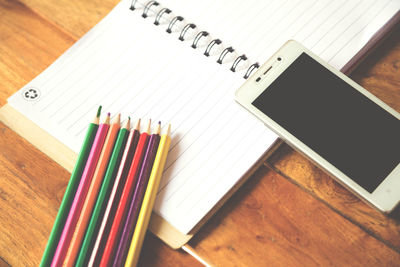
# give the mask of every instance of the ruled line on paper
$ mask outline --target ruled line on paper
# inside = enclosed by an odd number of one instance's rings
[[[352,22],[343,29],[337,34],[336,38],[332,38],[332,40],[330,43],[326,44],[325,48],[321,51],[318,53],[322,55],[325,51],[327,51],[332,45],[332,44],[336,42],[341,35],[342,37],[344,33],[357,22],[360,18],[364,16],[364,15],[374,4],[374,2],[373,2],[365,9],[367,10],[362,10],[361,14],[360,14],[355,18],[354,18]],[[368,25],[367,23],[366,27]]]
[[[98,64],[102,59],[104,63],[104,60],[100,54],[95,60],[88,60],[86,68],[78,73],[75,71],[70,72],[63,78],[69,81],[62,83],[64,89],[61,94],[57,97],[57,100],[53,102],[58,106],[57,113],[62,112],[64,108],[69,108],[71,104],[77,106],[77,103],[75,103],[75,99],[81,95],[82,92],[89,96],[95,92],[99,89],[93,86],[96,77],[96,73],[104,73],[105,76],[110,75],[107,70],[112,68],[113,64],[121,64],[122,55],[129,47],[129,43],[125,44],[125,46],[117,45],[116,49],[122,48],[118,53],[111,53],[116,56],[113,61],[109,62],[108,61],[109,65],[105,66],[105,64]],[[71,95],[71,97],[66,99],[64,98],[64,94],[69,93],[70,95],[73,91],[76,95]],[[76,68],[76,63],[69,65],[70,69]],[[83,86],[82,90],[79,90],[79,86]],[[130,62],[125,62],[126,65]],[[102,48],[103,44],[99,47]],[[107,42],[109,40],[103,40]]]
[[[313,49],[321,56],[326,49],[331,47],[332,43],[336,41],[338,36],[340,36],[341,33],[343,33],[346,28],[344,29],[343,30],[341,26],[340,28],[338,28],[342,31],[337,33],[335,39],[332,33],[331,36],[332,41],[329,43],[328,43],[320,41],[327,37],[327,34],[325,33],[318,42],[311,46],[311,49]],[[350,18],[348,15],[355,12],[352,10],[357,10],[357,13],[360,9],[360,5],[361,1],[354,6],[350,7],[349,8],[349,9],[345,16],[342,17],[338,20],[339,21],[330,27],[329,32],[334,32],[332,31],[339,27],[337,26],[348,18]],[[323,46],[324,44],[326,48],[322,51],[316,50],[317,49],[316,46],[318,45]],[[356,14],[352,14],[352,17],[357,14],[356,12]],[[357,19],[356,17],[355,21]]]
[[[262,44],[266,47],[271,47],[273,43],[274,43],[277,41],[278,37],[282,35],[282,33],[284,33],[297,21],[302,18],[303,15],[308,11],[310,6],[314,4],[315,4],[316,1],[313,2],[313,3],[307,6],[304,6],[303,9],[300,14],[299,14],[292,19],[290,23],[283,28],[279,28],[279,30],[277,30],[275,35],[273,37],[269,37],[268,40],[269,40],[266,44]],[[289,11],[288,16],[290,18],[293,16],[289,15],[296,10],[301,3],[302,2],[298,2],[297,5],[293,6],[291,10]]]
[[[236,117],[237,117],[238,113],[237,114],[238,111],[243,112],[242,110],[236,110],[236,113],[232,113],[230,108],[228,111],[228,106],[231,107],[233,106],[229,104],[221,108],[229,113],[225,116],[223,113],[216,112],[217,116],[214,121],[210,122],[210,125],[207,125],[208,129],[211,128],[215,131],[220,132],[220,130],[225,128],[227,127],[225,123],[229,125],[230,121]],[[189,162],[197,162],[197,156],[202,155],[202,151],[206,148],[206,144],[207,144],[211,141],[213,141],[213,136],[211,136],[210,139],[203,140],[200,142],[195,141],[191,144],[198,143],[196,144],[200,143],[205,144],[205,146],[203,147],[199,150],[196,149],[196,153],[191,156],[186,156],[185,159]],[[241,125],[237,125],[239,126],[230,126],[231,129],[232,127],[232,132],[235,132],[235,136],[236,135],[236,131],[240,129],[243,130],[243,126]],[[174,173],[174,174],[171,178],[171,180],[168,180],[167,183],[171,181],[174,177],[178,175],[181,170],[182,169],[177,169]],[[219,117],[223,117],[226,121],[223,125],[219,125],[217,124],[221,121],[222,121]],[[181,157],[184,152],[189,151],[190,151],[190,148],[188,148],[178,156],[176,157]],[[221,135],[226,134],[230,134],[223,131],[222,130]],[[205,136],[199,135],[198,136],[199,138],[203,137]],[[186,168],[184,163],[182,168]],[[186,176],[190,177],[191,175],[190,174],[186,175]],[[165,186],[165,185],[161,187],[162,190]],[[228,115],[230,114],[232,115],[229,118]],[[215,125],[216,123],[218,127],[214,127]],[[218,149],[216,149],[216,152],[218,152]]]
[[[98,103],[103,103],[103,100],[113,94],[114,94],[113,100],[109,106],[104,108],[108,108],[120,100],[126,92],[121,92],[116,98],[115,95],[115,91],[112,87],[110,88],[104,87],[104,84],[97,89],[101,91],[103,87],[106,91],[101,98],[96,100],[94,104],[86,109],[83,113],[86,114],[92,110],[97,104]],[[132,62],[128,60],[129,61],[125,61],[124,65],[121,66],[120,69],[117,69],[116,72],[120,72],[122,68],[126,68],[124,69],[129,70],[132,64]],[[123,77],[124,78],[117,81],[117,85],[120,84],[125,81],[130,74],[128,70]],[[143,78],[143,74],[148,73],[147,69],[140,67],[141,74],[136,74]],[[86,127],[84,123],[79,127],[78,133],[81,133],[85,128]],[[123,105],[121,109],[130,104],[128,103],[127,103]],[[73,121],[74,125],[75,124],[79,121]],[[119,110],[115,111],[119,113]],[[132,80],[132,84],[134,83]],[[80,109],[76,109],[74,110],[78,110]],[[115,87],[118,88],[118,86]],[[129,90],[129,88],[126,89]]]
[[[101,86],[99,86],[98,90],[92,90],[83,97],[81,95],[81,91],[76,91],[76,92],[71,98],[67,100],[68,102],[63,105],[60,106],[56,113],[53,113],[50,117],[50,118],[54,116],[59,112],[60,112],[64,109],[66,109],[70,108],[69,104],[67,103],[73,102],[75,107],[73,112],[76,113],[76,110],[80,110],[78,108],[82,106],[93,97],[95,91],[99,91],[101,90]],[[60,124],[73,114],[67,113],[59,118],[58,119],[58,123]],[[116,74],[121,70],[118,68],[114,69],[111,69],[111,71],[107,73],[110,74],[111,72],[111,76],[112,76]],[[88,79],[88,84],[93,84],[93,83],[96,79],[96,77],[92,77],[89,81]],[[67,130],[71,128],[75,123],[77,121],[73,121],[75,122],[66,126]],[[111,63],[111,67],[115,64],[120,63],[115,60],[115,61]],[[77,84],[77,80],[69,86],[71,87],[75,87],[73,86]],[[127,48],[121,52],[121,55],[125,53],[128,48]],[[127,66],[129,62],[125,62],[123,66]],[[98,101],[99,104],[102,101]]]
[[[379,15],[381,11],[385,9],[392,1],[388,1],[373,17],[373,18],[369,20],[369,23],[368,23],[354,35],[349,39],[348,39],[346,43],[340,47],[341,48],[337,50],[336,53],[327,60],[328,63],[332,61],[347,45],[355,39],[356,39],[359,34],[363,32],[364,29],[368,27],[375,18]]]
[[[198,209],[198,208],[205,199],[205,197],[204,196],[200,196],[194,201],[192,206],[191,209],[186,209],[187,211],[194,210]],[[212,190],[206,190],[211,193],[211,191],[220,187],[218,186],[223,180],[221,179],[216,179],[210,183],[210,185],[208,188]],[[261,130],[258,134],[257,138],[255,138],[250,146],[251,147],[257,145],[259,138],[263,138],[264,133]],[[237,157],[236,161],[232,162],[232,166],[236,165],[242,159]],[[187,199],[187,196],[186,198],[181,200],[178,205],[177,207],[181,206]],[[252,152],[248,150],[247,150],[247,153],[243,155],[244,159],[247,155],[248,154]],[[225,177],[229,177],[230,174],[231,173],[227,172]],[[191,191],[192,194],[195,191]]]
[[[317,27],[321,24],[317,23],[312,23],[312,21],[316,19],[321,13],[323,10],[328,8],[334,1],[329,1],[327,4],[323,5],[308,17],[307,21],[300,27],[295,34],[294,33],[293,39],[297,39],[297,36],[305,29],[309,27],[311,26],[309,25],[315,25],[315,27]],[[311,32],[310,34],[316,29],[314,28]],[[318,3],[322,3],[322,1],[318,1]]]
[[[218,132],[225,127],[225,123],[227,124],[231,122],[234,118],[236,114],[233,114],[225,116],[222,114],[213,112],[215,115],[215,120],[211,121],[209,124],[205,126],[204,131],[205,133],[211,129],[215,132]],[[164,172],[168,172],[169,168],[174,164],[177,159],[181,157],[184,153],[188,151],[192,151],[191,147],[192,147],[199,138],[204,137],[204,135],[198,134],[195,138],[190,144],[186,145],[183,151],[179,155],[174,155],[174,148],[171,148],[169,154],[173,155],[172,161],[165,167]],[[164,184],[160,186],[158,192],[162,191],[183,169],[175,170],[175,174]],[[196,150],[196,154],[193,156],[195,157],[200,154],[203,149],[210,148],[206,145],[199,149],[201,150]],[[211,138],[203,141],[202,143],[207,144],[209,143],[213,136]],[[195,160],[193,157],[185,158],[189,162]],[[225,120],[222,124],[219,119],[222,115]],[[226,111],[227,104],[222,108]],[[218,151],[218,147],[215,147],[215,150]],[[216,123],[219,127],[214,127]]]
[[[191,130],[198,125],[199,122],[203,121],[209,117],[214,110],[210,109],[209,110],[202,114],[201,118],[199,120],[195,121],[192,120],[192,116],[188,116],[182,120],[181,119],[181,123],[177,125],[175,129],[179,129],[182,124],[186,121],[190,120],[192,121],[191,125],[186,130],[190,131],[185,133],[177,139],[176,142],[172,142],[170,151],[171,150],[173,150],[179,143]],[[205,101],[212,96],[213,96],[213,92],[211,92],[205,97],[207,98],[203,99]],[[222,100],[222,98],[216,98],[217,100],[214,105],[218,105]],[[182,109],[178,109],[175,114],[179,113]],[[213,113],[214,116],[218,116],[217,114]],[[171,166],[167,166],[166,169],[167,169]],[[174,130],[174,132],[172,133],[174,133],[178,130]],[[171,121],[173,117],[174,116],[171,116]],[[222,81],[221,83],[218,85],[222,85]],[[181,152],[183,153],[179,155],[181,155],[185,152]]]
[[[67,56],[71,53],[70,52],[69,50],[63,54],[63,58],[62,62],[61,62],[50,71],[56,72],[57,70],[60,71],[64,66],[68,64],[69,60],[72,58]],[[85,51],[87,47],[90,47],[93,43],[97,41],[98,39],[102,34],[102,32],[100,31],[96,31],[96,35],[89,40],[91,41],[86,42],[84,46],[80,48],[81,51]],[[35,102],[34,105],[36,105],[40,104],[48,98],[54,91],[50,91],[42,97],[41,102]],[[52,80],[52,76],[50,76],[50,78],[46,80],[45,79],[41,86],[45,86]],[[43,111],[43,107],[42,110],[40,111]]]
[[[173,140],[174,146],[170,146],[170,156],[166,165],[165,170],[166,171],[175,163],[177,159],[183,155],[186,151],[190,151],[192,146],[197,140],[203,136],[203,135],[199,133],[196,135],[194,137],[192,133],[192,139],[191,143],[185,144],[184,148],[181,152],[174,156],[174,152],[177,146],[181,143],[185,136],[197,126],[201,122],[203,122],[211,116],[209,115],[213,115],[214,119],[210,124],[203,127],[202,126],[203,132],[205,132],[211,128],[211,124],[211,123],[215,121],[219,118],[220,114],[214,111],[216,110],[210,110],[202,116],[201,119],[192,124],[192,125],[188,130],[190,131],[186,132],[185,132],[183,136]],[[221,100],[221,98],[216,104],[214,105],[218,105]]]
[[[312,30],[306,37],[301,40],[302,43],[304,43],[318,30],[326,23],[326,19],[325,18],[324,22],[317,24],[317,27]],[[337,7],[330,12],[329,16],[327,16],[328,18],[332,16],[334,14],[339,11],[342,6],[340,2]],[[331,3],[336,3],[338,2],[331,1]],[[328,6],[327,4],[326,8]]]
[[[192,186],[191,190],[184,190],[182,195],[177,203],[176,208],[179,208],[182,204],[188,200],[188,199],[193,193],[204,181],[201,180],[190,179],[195,181],[193,185],[191,181]],[[233,161],[228,164],[233,167],[238,161],[242,159],[242,153],[234,153],[239,147],[231,146],[227,149],[223,149],[224,153],[229,155],[234,154],[236,158],[231,160]],[[223,159],[219,157],[218,161],[214,162],[212,167],[208,169],[208,173],[216,172],[218,168],[223,168],[221,165],[224,163]],[[243,127],[235,127],[234,129],[241,132],[238,135],[239,139],[243,140],[248,134],[248,129]],[[208,185],[205,191],[209,191],[209,189],[218,184],[219,179],[213,179]],[[196,200],[191,202],[193,207],[203,198],[192,198]],[[254,146],[259,140],[253,139],[252,144],[248,144],[250,148]],[[234,117],[236,116],[232,116],[231,120],[226,122],[228,124],[235,124]],[[216,148],[217,151],[221,149],[225,142],[229,142],[229,140],[224,140],[226,141],[220,143],[220,147]],[[177,190],[185,186],[185,183],[182,183]],[[188,184],[189,179],[184,181]],[[232,136],[228,136],[227,139],[232,138]],[[168,202],[168,197],[164,199]],[[207,179],[207,174],[204,178]],[[225,170],[227,168],[225,165]]]
[[[94,83],[98,77],[93,76],[88,74],[95,71],[98,73],[104,73],[104,75],[110,75],[110,69],[117,72],[120,69],[112,69],[116,64],[120,64],[119,60],[123,55],[129,48],[129,46],[126,46],[113,61],[109,62],[111,65],[99,64],[99,68],[97,71],[96,67],[92,68],[87,72],[82,73],[73,81],[69,85],[69,89],[78,88],[77,84],[85,81],[84,87],[91,88],[90,85]],[[51,118],[66,109],[70,108],[70,103],[74,103],[74,107],[80,106],[78,105],[82,103],[77,103],[77,100],[81,99],[80,95],[81,95],[83,91],[77,90],[72,95],[63,102],[56,101],[53,103],[57,103],[59,105],[55,113],[52,114]],[[87,88],[85,91],[89,98],[96,91],[97,91],[95,87],[91,87],[93,88],[89,91]],[[62,96],[69,92],[69,90],[64,90]],[[88,79],[85,77],[91,77]],[[68,76],[65,77],[68,78]]]
[[[97,51],[93,49],[95,42],[102,42],[101,37],[105,36],[103,31],[95,31],[96,35],[88,40],[83,46],[78,48],[74,51],[75,57],[68,57],[59,65],[57,69],[61,71],[66,72],[64,68],[70,65],[74,58],[78,58],[83,60],[80,55],[86,56],[86,59],[93,55]],[[58,92],[57,90],[49,90],[48,94],[44,95],[41,102],[48,102],[48,104],[41,108],[41,112],[44,112],[48,107],[52,103],[58,98],[62,95],[57,95],[52,98],[48,100],[47,98]],[[50,74],[49,79],[44,80],[42,86],[45,87],[52,83],[57,76],[51,76]],[[72,70],[68,73],[67,71],[65,78],[61,81],[57,83],[62,83],[69,76],[67,75],[74,71]]]

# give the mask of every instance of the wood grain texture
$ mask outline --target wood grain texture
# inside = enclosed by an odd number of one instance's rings
[[[181,267],[186,266],[195,267],[199,267],[204,266],[201,264],[191,256],[181,250],[173,250],[167,246],[151,233],[148,233],[145,239],[141,255],[139,259],[138,266],[164,267]]]
[[[51,23],[58,26],[59,30],[65,31],[69,35],[75,38],[79,38],[89,30],[107,14],[119,1],[117,0],[103,0],[81,1],[75,1],[72,3],[68,0],[19,0],[19,2],[23,3],[35,12],[39,16]]]
[[[314,197],[298,187],[280,175],[264,166],[259,169],[256,173],[227,204],[224,208],[217,213],[192,240],[191,244],[198,252],[202,256],[217,266],[340,266],[394,266],[400,263],[400,254],[388,247]]]
[[[300,265],[367,266],[400,266],[400,241],[399,215],[389,218],[377,212],[359,200],[299,154],[284,144],[266,163],[200,231],[191,243],[199,254],[218,266],[296,266]],[[62,168],[0,122],[0,266],[37,266],[39,262],[70,175]],[[0,0],[0,105],[4,105],[8,97],[41,72],[88,30],[96,24],[119,1],[115,0],[74,1],[60,0]],[[400,112],[400,30],[398,29],[352,73],[352,78]],[[193,258],[181,252],[170,249],[157,238],[147,234],[139,266],[200,266]]]
[[[400,112],[400,25],[397,25],[396,29],[384,40],[382,44],[377,47],[353,72],[350,76],[354,80],[369,91],[385,102],[390,106],[399,112]]]
[[[10,265],[2,259],[0,257],[0,267],[10,267]]]
[[[4,259],[13,266],[30,266],[37,265],[40,261],[41,255],[46,243],[55,216],[68,180],[69,174],[61,168],[50,159],[40,153],[24,140],[16,135],[2,124],[0,124],[0,147],[2,148],[0,154],[0,171],[1,175],[0,184],[0,220],[2,226],[0,232],[0,250]]]

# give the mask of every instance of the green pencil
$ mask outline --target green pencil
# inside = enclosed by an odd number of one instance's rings
[[[91,247],[94,240],[93,240],[96,235],[98,224],[99,219],[100,221],[105,208],[105,203],[109,195],[115,178],[119,167],[122,156],[127,140],[129,134],[130,122],[130,118],[128,118],[127,122],[125,127],[120,130],[116,141],[114,147],[103,181],[95,206],[92,213],[91,218],[82,243],[75,266],[86,266],[91,251]]]
[[[66,219],[68,215],[69,210],[81,178],[90,151],[98,128],[100,114],[102,106],[99,106],[96,116],[93,121],[89,124],[87,132],[82,146],[72,173],[57,215],[45,249],[40,265],[41,267],[45,267],[50,266],[54,255],[55,250],[58,244],[60,236],[65,224]]]

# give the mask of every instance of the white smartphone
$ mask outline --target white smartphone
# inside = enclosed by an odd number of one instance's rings
[[[338,181],[372,206],[385,213],[392,211],[399,202],[400,198],[400,114],[339,71],[330,66],[311,52],[295,41],[288,41],[277,53],[254,73],[236,92],[236,101],[256,116],[290,145],[305,155],[316,164],[325,170]]]

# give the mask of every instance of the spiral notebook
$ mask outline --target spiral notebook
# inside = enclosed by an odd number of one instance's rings
[[[172,142],[149,229],[171,246],[177,248],[186,243],[199,228],[250,175],[277,145],[277,136],[235,103],[233,95],[235,90],[288,39],[296,39],[338,69],[349,70],[398,20],[399,1],[311,1],[255,1],[225,0],[184,1],[166,0],[162,3],[123,0],[100,22],[42,73],[9,98],[7,105],[2,108],[0,116],[4,122],[67,169],[71,170],[87,124],[99,104],[114,115],[118,113],[137,119],[160,118],[163,125],[172,124]]]

